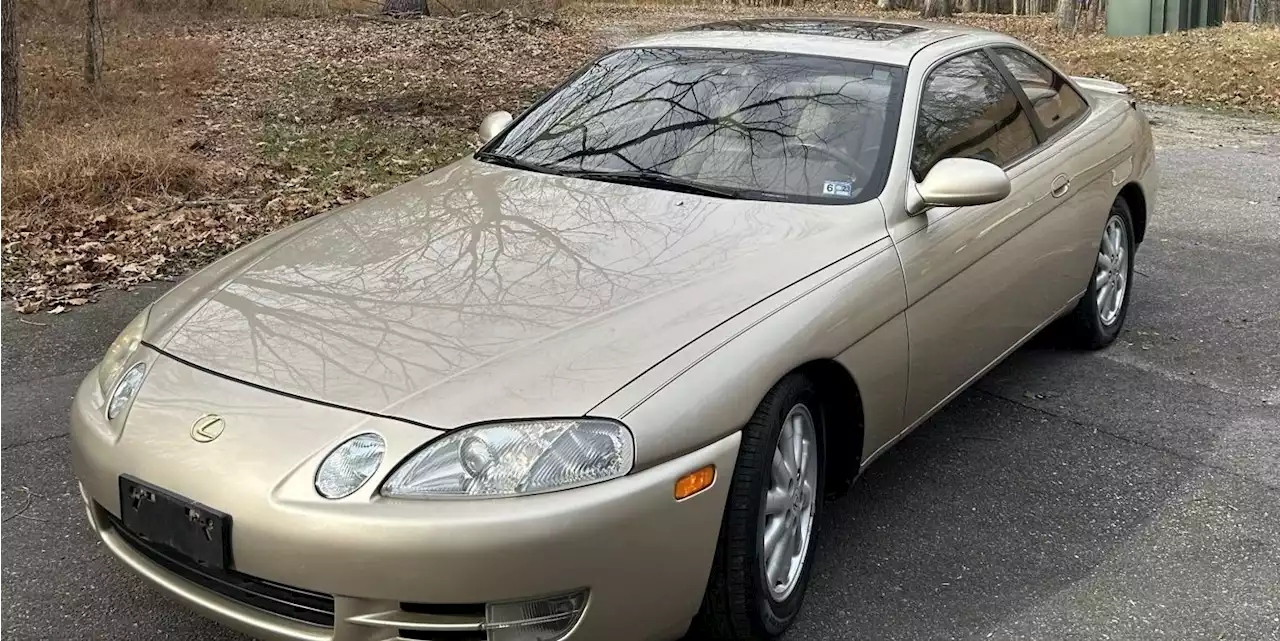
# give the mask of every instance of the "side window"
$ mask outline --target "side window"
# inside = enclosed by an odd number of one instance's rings
[[[1027,52],[1011,48],[1000,48],[995,50],[999,59],[1008,69],[1028,98],[1039,120],[1046,130],[1051,133],[1061,129],[1080,117],[1086,111],[1086,103],[1066,80]]]
[[[938,160],[950,157],[978,158],[1003,166],[1037,146],[1035,132],[1013,89],[1007,84],[1000,70],[983,52],[977,51],[952,58],[933,70],[926,79],[920,105],[911,168],[919,181]]]

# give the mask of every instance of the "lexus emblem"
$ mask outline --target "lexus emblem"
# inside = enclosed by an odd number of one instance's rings
[[[191,436],[195,441],[204,443],[210,442],[218,438],[223,432],[225,428],[225,421],[217,415],[209,414],[202,417],[196,420],[191,429]]]

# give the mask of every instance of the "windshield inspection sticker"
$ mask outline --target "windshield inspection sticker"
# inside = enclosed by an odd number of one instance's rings
[[[848,197],[852,195],[853,183],[842,181],[824,181],[823,194],[827,196]]]

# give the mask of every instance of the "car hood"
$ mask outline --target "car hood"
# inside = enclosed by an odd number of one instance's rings
[[[263,246],[245,248],[171,294],[183,304],[148,335],[148,341],[170,355],[222,375],[308,399],[445,428],[491,419],[585,413],[635,377],[705,332],[784,287],[886,235],[878,203],[843,207],[726,200],[520,171],[466,159],[401,187],[310,221]]]

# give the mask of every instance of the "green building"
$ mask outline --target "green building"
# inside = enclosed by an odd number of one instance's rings
[[[1225,0],[1109,0],[1107,4],[1107,34],[1113,36],[1129,36],[1154,34],[1221,25],[1225,6]]]

